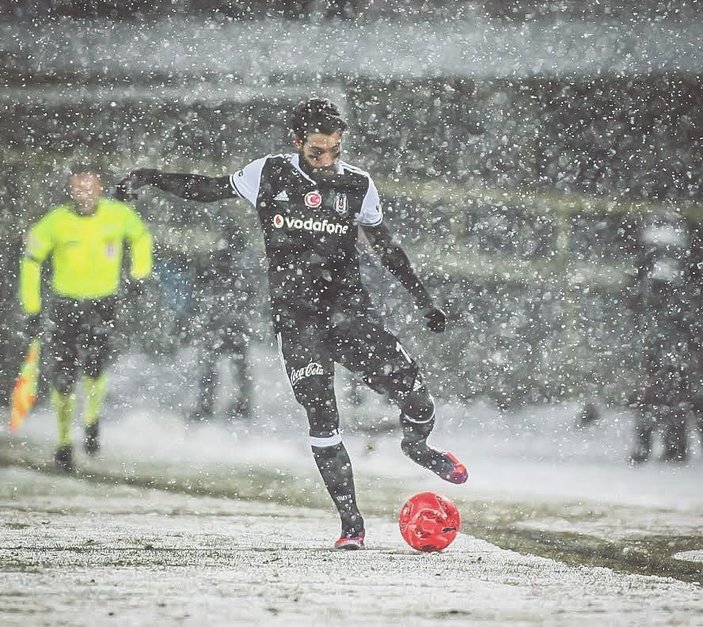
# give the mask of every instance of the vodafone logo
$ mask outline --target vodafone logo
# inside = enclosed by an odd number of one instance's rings
[[[317,208],[321,206],[322,202],[322,198],[321,194],[317,191],[313,191],[306,194],[304,198],[304,202],[307,207],[312,208]]]
[[[305,219],[285,217],[280,214],[276,214],[273,218],[273,226],[278,229],[285,227],[291,230],[303,230],[311,232],[316,232],[334,234],[346,234],[349,229],[349,225],[344,225],[331,223],[326,220],[315,220],[312,218]]]

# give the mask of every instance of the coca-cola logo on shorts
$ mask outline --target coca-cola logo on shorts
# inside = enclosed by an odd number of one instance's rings
[[[291,384],[294,385],[302,379],[312,376],[319,375],[323,375],[324,373],[322,366],[316,362],[311,362],[305,367],[297,369],[292,369],[290,376]]]

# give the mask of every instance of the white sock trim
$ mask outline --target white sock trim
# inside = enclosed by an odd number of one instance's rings
[[[426,424],[430,422],[435,416],[435,411],[433,411],[432,415],[426,420],[417,420],[410,417],[406,414],[403,414],[403,418],[407,421],[414,424]]]
[[[310,440],[311,446],[319,448],[324,448],[334,446],[342,443],[342,435],[338,432],[330,436],[320,437],[310,436]]]

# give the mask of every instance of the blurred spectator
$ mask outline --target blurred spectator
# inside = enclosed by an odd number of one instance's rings
[[[662,461],[681,462],[688,460],[688,421],[692,417],[700,432],[703,445],[703,265],[703,249],[702,226],[687,220],[674,210],[662,210],[644,216],[639,227],[638,242],[637,277],[631,288],[630,304],[635,314],[640,350],[639,360],[643,369],[643,379],[630,395],[629,404],[635,409],[634,444],[630,457],[631,463],[638,464],[649,460],[655,447],[654,435],[661,432],[663,443]],[[602,413],[593,401],[587,401],[576,418],[577,427],[586,427],[600,419]]]
[[[633,301],[638,318],[644,373],[644,381],[635,401],[636,410],[635,445],[630,457],[632,463],[640,463],[649,459],[653,448],[653,436],[658,430],[662,433],[664,448],[661,460],[666,461],[685,461],[688,456],[687,418],[694,404],[693,379],[699,377],[700,369],[699,363],[702,322],[699,315],[701,285],[695,281],[694,275],[698,272],[697,263],[692,252],[692,236],[690,225],[677,212],[670,210],[646,215],[641,226],[636,295]]]
[[[236,390],[234,399],[230,399],[224,411],[226,417],[232,419],[251,417],[252,383],[249,361],[250,330],[248,324],[254,291],[250,279],[252,275],[247,253],[247,243],[238,225],[232,220],[226,220],[220,228],[220,236],[210,254],[202,254],[196,261],[196,276],[193,294],[195,314],[193,340],[196,349],[198,390],[196,404],[189,419],[197,421],[211,419],[215,414],[218,389]],[[218,386],[221,372],[232,380]]]

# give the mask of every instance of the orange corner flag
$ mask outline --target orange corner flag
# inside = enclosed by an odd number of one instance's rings
[[[9,426],[11,431],[16,431],[22,424],[35,404],[36,400],[39,366],[40,344],[39,338],[35,338],[31,342],[19,374],[15,381],[11,397],[10,412],[10,422]]]

